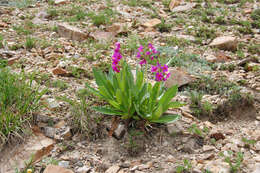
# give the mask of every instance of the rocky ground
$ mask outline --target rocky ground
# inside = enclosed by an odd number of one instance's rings
[[[41,101],[43,106],[39,112],[35,113],[31,127],[32,131],[24,135],[26,139],[13,142],[3,147],[0,156],[0,172],[23,172],[30,168],[35,172],[53,173],[58,172],[64,173],[77,172],[81,173],[92,172],[120,173],[129,172],[139,173],[146,172],[224,172],[260,173],[260,52],[260,4],[258,0],[241,1],[235,0],[196,0],[190,1],[172,0],[60,0],[34,1],[30,0],[12,1],[0,0],[0,57],[7,60],[14,73],[24,71],[29,75],[34,75],[36,79],[34,85],[40,85],[40,89],[48,88],[48,92],[43,97]],[[147,133],[143,133],[138,127],[126,129],[123,123],[119,125],[112,137],[107,136],[112,119],[89,110],[89,106],[102,102],[89,94],[87,98],[87,109],[68,104],[63,97],[71,99],[75,103],[80,102],[80,93],[84,91],[85,82],[93,84],[92,66],[107,71],[110,66],[114,42],[120,42],[123,48],[123,56],[131,65],[136,66],[136,49],[141,44],[153,43],[161,52],[161,56],[167,60],[171,59],[171,78],[166,82],[167,87],[176,84],[180,85],[177,100],[187,103],[183,108],[167,111],[182,115],[180,120],[172,124],[147,126]],[[85,117],[92,117],[90,123]]]

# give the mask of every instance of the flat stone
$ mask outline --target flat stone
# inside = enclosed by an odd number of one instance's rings
[[[81,41],[85,40],[88,36],[89,35],[85,33],[78,28],[67,24],[65,23],[61,23],[57,25],[58,29],[58,34],[62,37],[64,37],[72,40]]]
[[[194,79],[194,78],[181,68],[177,67],[178,68],[172,67],[168,69],[170,70],[168,71],[172,74],[171,75],[165,83],[165,85],[168,89],[169,88],[175,85],[178,85],[178,87],[185,85],[195,80]]]
[[[215,160],[207,162],[204,168],[211,172],[216,173],[228,173],[230,172],[230,168],[228,164],[229,163],[223,162],[223,161],[219,159],[220,160]]]
[[[50,153],[54,147],[55,141],[47,137],[43,134],[38,131],[40,130],[34,129],[33,131],[33,135],[32,135],[25,140],[24,143],[18,146],[15,146],[11,148],[4,148],[8,150],[6,150],[0,153],[1,155],[0,160],[0,172],[10,173],[14,172],[14,168],[16,168],[19,170],[23,169],[26,167],[26,163],[28,163],[24,161],[32,159],[32,163],[35,163],[41,160],[42,158]],[[30,156],[34,156],[33,158]]]
[[[260,173],[260,163],[257,163],[255,166],[255,168],[253,172],[251,173]]]
[[[187,11],[191,9],[196,6],[196,3],[187,3],[183,5],[181,5],[176,7],[171,10],[173,12],[182,12]]]
[[[104,172],[106,173],[117,173],[119,171],[120,167],[116,165],[115,165],[111,167]]]
[[[54,165],[48,165],[44,171],[43,173],[72,173],[74,172],[68,169],[66,169],[62,167]]]
[[[191,42],[195,42],[196,40],[194,36],[188,35],[184,35],[180,34],[182,35],[177,35],[175,36],[179,39],[183,39],[187,40]]]
[[[203,152],[206,152],[215,150],[215,147],[210,145],[204,145],[203,148]]]
[[[143,26],[148,27],[146,28],[151,28],[156,26],[157,25],[161,23],[161,20],[156,18],[154,19],[152,19],[144,23]]]
[[[209,46],[216,47],[220,49],[225,50],[235,51],[237,48],[237,43],[238,43],[236,38],[231,36],[220,36],[222,37],[218,37],[213,40],[209,45]]]
[[[111,41],[114,37],[116,33],[101,31],[96,31],[92,33],[90,33],[90,37],[91,37],[98,41],[104,41],[102,42],[106,41],[105,42]]]
[[[168,124],[167,125],[167,130],[169,134],[182,134],[184,130],[183,124],[179,121],[176,121],[176,122]]]

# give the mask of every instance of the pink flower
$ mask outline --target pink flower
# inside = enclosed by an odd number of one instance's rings
[[[154,57],[152,55],[150,59],[153,60],[154,60]]]
[[[152,53],[155,54],[159,53],[158,52],[156,49],[152,49]]]
[[[164,73],[168,72],[168,67],[165,63],[165,65],[161,67],[161,68]]]
[[[142,45],[138,48],[139,52],[143,52],[144,47]]]
[[[151,72],[156,72],[158,69],[158,67],[156,66],[152,66],[151,68]]]
[[[139,63],[141,66],[147,63],[146,59],[142,59]]]
[[[112,67],[113,71],[118,72],[116,73],[120,72],[120,66],[118,66],[120,59],[121,61],[122,55],[120,53],[120,43],[117,42],[115,45],[116,47],[114,50],[114,52],[112,58]]]
[[[156,76],[155,80],[158,81],[162,81],[163,77],[162,73],[158,72],[157,71],[155,78]]]
[[[118,74],[120,72],[119,67],[116,65],[112,64],[112,67],[113,71],[117,72]]]

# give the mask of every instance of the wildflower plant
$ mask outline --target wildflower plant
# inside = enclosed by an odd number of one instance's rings
[[[162,66],[159,62],[159,53],[152,44],[149,43],[147,47],[141,45],[138,49],[136,57],[138,58],[140,67],[136,67],[135,77],[134,77],[130,66],[123,60],[123,57],[120,51],[120,43],[116,43],[112,59],[112,67],[107,75],[94,68],[92,68],[98,89],[95,89],[86,84],[87,88],[94,94],[105,100],[110,106],[97,107],[93,107],[93,109],[104,114],[120,116],[123,119],[143,120],[149,123],[167,123],[175,121],[179,118],[179,115],[162,115],[170,108],[177,108],[182,106],[183,104],[171,101],[177,93],[178,88],[176,85],[165,91],[164,83],[171,75],[166,64]],[[154,74],[154,80],[156,81],[154,85],[148,81],[148,71]],[[150,70],[147,68],[152,64]]]

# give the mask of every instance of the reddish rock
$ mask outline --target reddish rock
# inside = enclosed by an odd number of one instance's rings
[[[67,71],[63,69],[58,67],[58,68],[53,69],[53,71],[52,71],[54,75],[57,75],[64,76],[68,75],[68,72]]]

